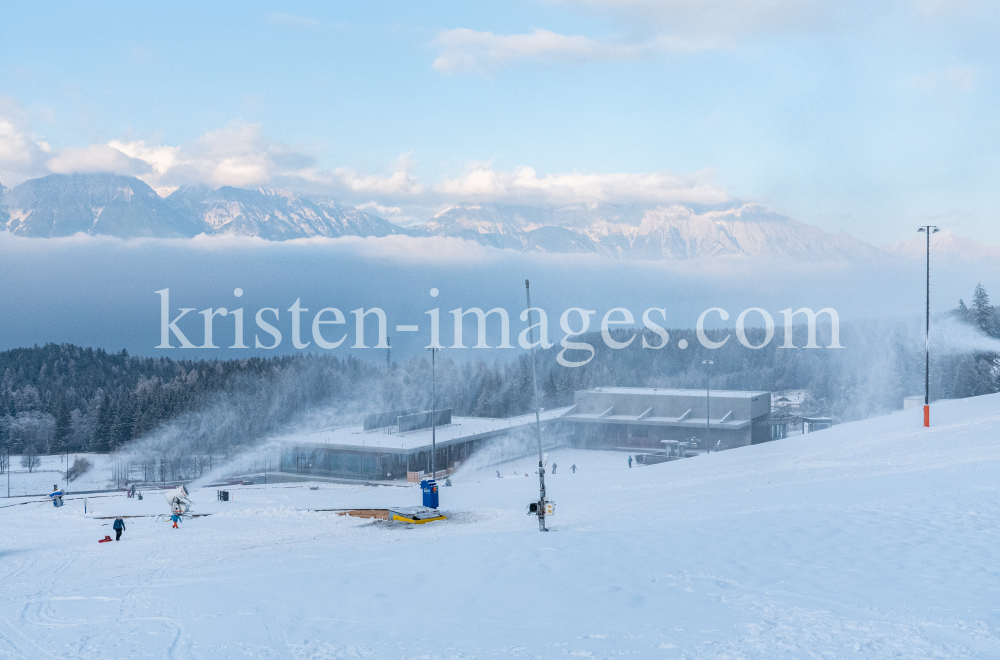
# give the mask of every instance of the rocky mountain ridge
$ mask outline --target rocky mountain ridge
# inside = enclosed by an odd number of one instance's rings
[[[181,187],[164,198],[136,177],[100,173],[63,175],[54,174],[0,190],[0,226],[9,233],[34,237],[57,237],[83,233],[124,237],[192,237],[200,234],[254,236],[273,241],[318,237],[442,236],[463,239],[494,248],[553,253],[594,253],[625,259],[684,260],[729,256],[806,259],[810,261],[867,259],[879,255],[913,256],[917,247],[915,240],[880,249],[843,232],[833,234],[777,213],[760,204],[739,204],[726,208],[695,208],[681,205],[591,204],[556,206],[520,206],[496,204],[458,204],[442,210],[423,224],[403,227],[329,197],[307,196],[280,189]],[[998,250],[966,239],[934,237],[941,249],[994,256]]]

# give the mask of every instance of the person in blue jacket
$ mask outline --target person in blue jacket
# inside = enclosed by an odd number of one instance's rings
[[[171,515],[170,519],[173,523],[172,528],[178,529],[178,522],[182,521],[181,520],[181,516],[179,514],[175,513]]]
[[[633,459],[631,455],[629,455],[628,458],[628,465],[630,469],[632,466]]]
[[[123,532],[125,529],[125,525],[123,520],[120,516],[115,519],[113,524],[113,528],[116,532],[116,536],[115,540],[119,541]]]

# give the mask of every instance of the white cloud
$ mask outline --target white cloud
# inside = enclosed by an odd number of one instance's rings
[[[180,147],[162,146],[147,146],[144,141],[126,142],[118,140],[112,140],[106,145],[117,150],[132,158],[147,162],[155,174],[164,174],[181,162]]]
[[[828,18],[832,10],[818,0],[556,0],[562,4],[597,13],[627,27],[633,36],[624,40],[597,39],[579,35],[566,35],[542,29],[526,34],[498,34],[462,28],[443,31],[435,38],[441,54],[432,62],[435,69],[445,73],[479,72],[486,73],[518,62],[547,64],[631,60],[665,52],[684,53],[730,47],[741,37],[753,33],[770,32],[816,26]]]
[[[441,54],[434,60],[433,68],[446,73],[488,71],[522,60],[546,63],[573,63],[594,60],[622,60],[633,59],[644,55],[651,46],[631,44],[616,44],[580,36],[570,36],[539,29],[529,34],[501,35],[461,28],[442,32],[437,37],[436,42],[441,48]]]
[[[339,168],[333,171],[340,183],[353,192],[380,195],[421,195],[424,191],[424,186],[417,182],[407,171],[398,171],[387,177],[382,177],[375,175],[361,175],[347,168]]]
[[[694,203],[720,203],[729,200],[725,190],[714,182],[710,173],[702,172],[687,176],[664,172],[642,173],[558,173],[541,175],[526,165],[510,171],[496,169],[489,163],[471,163],[463,175],[442,178],[435,186],[418,181],[412,156],[405,152],[388,167],[390,174],[367,173],[344,167],[331,170],[320,168],[312,155],[266,137],[260,125],[235,121],[183,145],[159,145],[141,141],[112,140],[107,143],[45,151],[49,145],[29,139],[15,123],[0,113],[0,174],[7,168],[17,174],[6,185],[52,172],[61,173],[106,171],[137,176],[163,196],[183,184],[245,187],[268,186],[336,196],[397,223],[411,223],[443,205],[465,202],[489,202],[519,204],[562,204],[607,202]]]
[[[812,25],[827,14],[830,5],[817,0],[555,0],[561,4],[597,12],[644,30],[689,37],[710,35],[727,39],[754,32],[779,30]]]
[[[936,92],[963,92],[971,90],[975,85],[977,77],[976,69],[971,66],[957,66],[911,77],[910,82],[911,86],[921,91],[929,93]]]
[[[368,202],[356,205],[357,209],[376,215],[396,224],[404,225],[417,223],[420,220],[407,213],[399,206],[387,206],[374,201]]]
[[[481,163],[465,174],[455,179],[446,179],[434,189],[445,196],[458,201],[498,201],[510,203],[551,204],[611,202],[700,203],[712,204],[727,201],[728,196],[724,189],[712,183],[707,172],[689,176],[681,176],[666,172],[648,173],[570,174],[538,176],[533,168],[524,166],[512,171],[497,171]]]
[[[151,170],[150,165],[146,161],[136,158],[132,158],[121,151],[108,145],[91,145],[84,148],[71,147],[63,149],[54,157],[49,160],[47,164],[50,171],[56,173],[95,172],[113,172],[118,174],[133,175],[145,174]]]
[[[19,183],[34,176],[41,176],[47,173],[44,163],[51,149],[46,141],[33,139],[27,134],[23,108],[18,102],[0,96],[0,183],[9,186]]]

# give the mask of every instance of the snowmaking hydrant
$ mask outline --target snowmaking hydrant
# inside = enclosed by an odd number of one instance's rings
[[[166,492],[165,496],[170,508],[171,514],[182,515],[186,514],[193,503],[190,499],[185,487],[182,485],[177,488]]]

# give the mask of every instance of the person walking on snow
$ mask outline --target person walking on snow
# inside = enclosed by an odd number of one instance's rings
[[[173,513],[170,518],[170,520],[174,522],[173,523],[172,528],[177,529],[178,529],[178,523],[181,519],[180,515],[176,513]]]
[[[556,474],[557,465],[554,461],[553,466],[552,475]]]
[[[628,467],[631,468],[633,460],[631,455],[629,455],[628,458]]]
[[[120,540],[121,536],[125,529],[125,525],[123,520],[120,516],[115,519],[113,524],[113,528],[116,532],[116,536],[115,540],[118,541]]]
[[[574,463],[573,465],[572,463],[570,470],[571,468],[571,470],[574,475],[577,469],[577,468]]]

